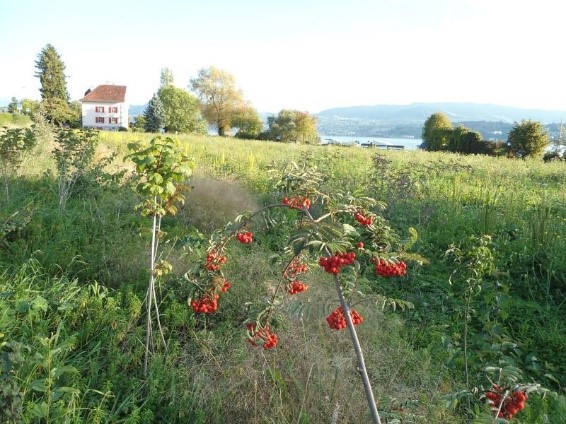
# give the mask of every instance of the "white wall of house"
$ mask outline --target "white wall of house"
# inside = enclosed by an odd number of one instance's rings
[[[128,128],[129,123],[128,110],[128,103],[115,103],[93,102],[82,102],[82,124],[84,128],[88,127],[106,130],[119,130],[121,127]]]

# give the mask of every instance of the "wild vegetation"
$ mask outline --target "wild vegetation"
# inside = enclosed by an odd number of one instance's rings
[[[247,342],[246,324],[274,293],[289,252],[282,249],[292,237],[299,210],[283,209],[248,224],[254,242],[226,244],[224,272],[231,284],[215,314],[195,313],[188,300],[195,300],[194,274],[206,261],[208,246],[240,215],[282,202],[283,189],[274,182],[291,163],[317,173],[316,189],[330,196],[309,206],[314,216],[344,195],[377,200],[368,210],[393,243],[415,242],[405,257],[406,275],[386,279],[369,271],[357,277],[355,308],[364,320],[356,326],[379,413],[383,423],[563,422],[566,412],[566,336],[566,209],[564,164],[437,152],[350,149],[179,134],[176,144],[195,166],[175,215],[159,215],[160,226],[151,231],[154,214],[135,209],[140,200],[133,177],[148,158],[127,159],[129,142],[150,148],[154,133],[99,133],[93,152],[64,169],[62,160],[90,140],[88,133],[72,134],[59,131],[55,137],[37,133],[37,143],[18,165],[18,172],[5,180],[10,194],[0,202],[0,344],[2,355],[0,406],[2,422],[121,422],[362,423],[371,421],[353,350],[346,333],[329,328],[325,319],[337,306],[337,296],[316,255],[307,255],[310,272],[301,277],[310,290],[280,299],[270,325],[279,338],[274,349],[260,349]],[[147,348],[147,318],[160,319],[151,349]],[[67,175],[75,178],[61,208],[61,179]],[[148,253],[152,234],[159,234],[159,258]],[[150,257],[163,267],[149,267]]]

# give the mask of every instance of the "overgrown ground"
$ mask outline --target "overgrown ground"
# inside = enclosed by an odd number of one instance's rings
[[[490,387],[484,367],[492,366],[517,376],[517,382],[548,388],[532,393],[525,409],[512,420],[521,423],[566,423],[564,388],[566,382],[566,170],[564,164],[412,151],[396,152],[349,148],[306,146],[205,137],[178,136],[178,140],[195,160],[196,168],[184,208],[162,223],[170,241],[163,245],[175,272],[160,285],[161,313],[168,347],[153,355],[148,376],[143,377],[144,307],[148,256],[147,219],[134,210],[138,201],[127,173],[121,181],[82,179],[61,212],[51,138],[44,139],[10,183],[9,196],[0,199],[0,338],[3,366],[0,376],[0,410],[3,421],[46,422],[361,423],[370,421],[348,334],[329,330],[324,319],[337,303],[327,278],[313,261],[307,280],[312,290],[280,305],[279,347],[271,352],[253,348],[245,340],[246,303],[265,299],[280,271],[275,259],[289,235],[285,228],[258,225],[253,246],[233,246],[226,270],[234,284],[218,313],[210,317],[196,316],[186,304],[188,289],[183,274],[201,258],[209,235],[239,214],[279,200],[266,171],[292,160],[316,167],[328,176],[323,185],[330,191],[338,189],[374,197],[388,204],[384,216],[403,238],[412,226],[420,236],[412,250],[427,260],[410,262],[408,277],[386,282],[375,279],[367,290],[414,303],[414,309],[395,310],[362,304],[356,306],[365,317],[359,334],[384,423],[469,423],[490,410],[480,394]],[[446,251],[455,247],[468,252],[483,234],[492,237],[489,245],[496,267],[468,300],[462,267]],[[101,133],[97,159],[117,151],[118,157],[106,172],[133,171],[132,163],[122,161],[128,142],[151,139],[151,134]]]

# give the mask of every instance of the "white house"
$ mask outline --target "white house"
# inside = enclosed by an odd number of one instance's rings
[[[89,127],[104,130],[118,130],[121,128],[128,128],[129,119],[128,116],[128,105],[125,100],[126,86],[112,85],[100,85],[92,90],[87,90],[84,97],[80,100],[82,104],[82,124],[83,128]]]

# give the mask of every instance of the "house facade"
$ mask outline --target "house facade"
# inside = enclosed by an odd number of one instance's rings
[[[118,130],[122,128],[128,128],[129,121],[128,112],[128,105],[125,98],[126,92],[126,86],[112,85],[100,85],[92,90],[87,90],[84,97],[80,100],[82,104],[82,124],[83,128],[94,128],[102,130]]]

